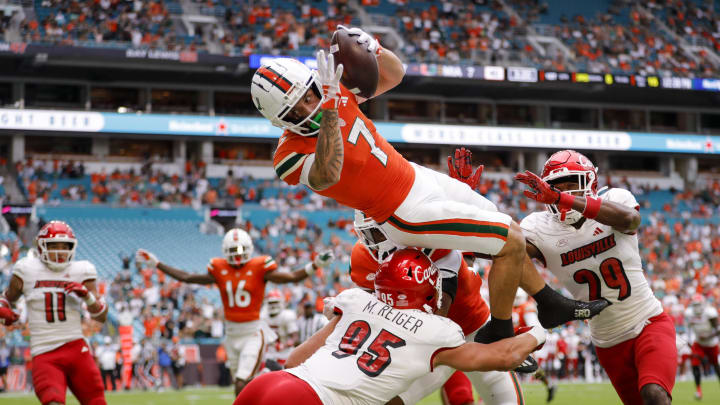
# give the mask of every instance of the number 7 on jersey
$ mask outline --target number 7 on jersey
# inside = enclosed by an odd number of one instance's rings
[[[383,166],[387,166],[388,155],[383,150],[376,146],[376,144],[371,132],[360,117],[357,117],[354,122],[348,136],[348,142],[356,146],[360,134],[364,138],[371,148],[371,154],[380,161]]]

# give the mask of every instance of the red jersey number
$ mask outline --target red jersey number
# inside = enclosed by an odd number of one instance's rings
[[[612,257],[606,259],[600,264],[599,269],[603,279],[608,288],[618,290],[618,300],[623,301],[631,295],[631,286],[623,267],[622,262],[616,258]],[[601,298],[601,284],[600,277],[595,273],[587,269],[582,269],[575,272],[573,276],[574,281],[580,284],[588,284],[589,288],[589,300],[595,300]]]
[[[358,369],[370,377],[377,377],[392,363],[389,347],[394,348],[404,347],[407,343],[401,338],[386,330],[382,329],[378,335],[362,353],[357,360]],[[371,329],[369,325],[366,321],[358,320],[350,324],[339,344],[338,349],[332,353],[333,356],[340,359],[353,355],[357,355],[360,349],[368,339],[371,333]]]

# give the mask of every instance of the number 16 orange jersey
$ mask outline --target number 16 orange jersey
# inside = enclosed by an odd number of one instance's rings
[[[354,94],[341,85],[341,100],[338,109],[338,121],[344,148],[344,160],[339,183],[316,193],[333,199],[342,204],[362,211],[380,223],[385,222],[404,200],[413,185],[415,174],[412,165],[389,144],[383,137],[378,134],[374,125],[361,111]],[[307,173],[315,158],[315,149],[318,136],[303,136],[286,130],[279,140],[278,147],[274,155],[273,166],[279,178],[289,184],[295,185],[301,182],[307,185]]]
[[[207,269],[209,274],[213,276],[220,291],[226,320],[233,322],[248,322],[258,320],[260,316],[260,312],[264,298],[266,281],[265,274],[277,269],[277,263],[269,256],[259,256],[251,259],[243,265],[236,267],[229,264],[225,258],[218,257],[211,259]]]

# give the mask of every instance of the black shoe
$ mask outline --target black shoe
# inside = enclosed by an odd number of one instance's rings
[[[555,385],[549,385],[548,388],[547,403],[551,402],[554,399],[556,391],[557,391],[557,386]]]
[[[530,355],[518,366],[514,370],[515,372],[528,374],[533,373],[538,370],[539,366],[536,360]]]
[[[568,300],[565,302],[568,306],[564,308],[545,307],[538,305],[538,318],[542,326],[546,329],[551,329],[574,320],[582,320],[591,319],[612,304],[607,300],[602,298],[590,302],[574,300]]]

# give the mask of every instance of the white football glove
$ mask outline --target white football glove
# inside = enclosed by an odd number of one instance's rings
[[[316,256],[313,262],[313,263],[317,268],[326,267],[333,262],[334,258],[334,254],[331,250],[327,250],[320,253]]]
[[[324,306],[323,309],[323,315],[329,320],[330,320],[335,316],[334,312],[335,302],[335,297],[327,297],[323,299]]]
[[[367,50],[373,54],[377,54],[380,48],[379,41],[369,34],[365,32],[361,29],[356,27],[352,28],[348,28],[342,25],[338,25],[336,29],[342,29],[348,32],[349,35],[353,36],[358,35],[357,42],[359,44],[363,44],[367,43]]]
[[[138,249],[135,258],[136,262],[145,262],[148,267],[153,268],[157,267],[159,261],[156,256],[152,253],[146,250],[142,249]]]
[[[340,81],[343,71],[343,64],[335,65],[334,57],[332,53],[327,53],[323,50],[319,50],[316,55],[318,78],[322,87],[323,97],[322,109],[336,109],[338,105],[341,96],[340,87]]]
[[[537,341],[537,345],[535,350],[539,350],[544,344],[546,340],[547,334],[546,330],[540,326],[537,325],[530,328],[522,328],[522,333],[526,333],[532,335]]]

